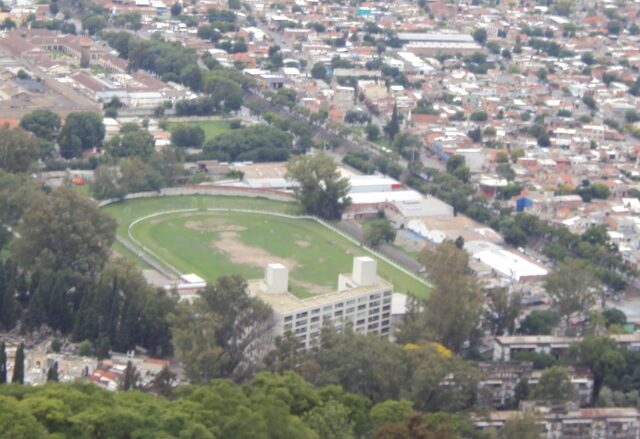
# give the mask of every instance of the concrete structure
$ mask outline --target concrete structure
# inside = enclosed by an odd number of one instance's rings
[[[515,251],[508,250],[490,242],[482,240],[470,241],[465,243],[465,250],[470,253],[473,258],[481,262],[489,267],[497,274],[512,281],[523,282],[534,281],[543,279],[548,273],[546,269],[540,265],[526,258]]]
[[[377,265],[375,260],[369,257],[355,257],[352,272],[339,275],[337,291],[331,293],[321,294],[305,299],[300,299],[288,291],[288,270],[283,264],[268,264],[264,279],[248,281],[249,294],[260,299],[271,307],[274,313],[273,327],[268,342],[288,332],[294,333],[301,343],[301,349],[307,349],[318,344],[321,330],[324,326],[331,325],[340,332],[349,325],[356,332],[366,334],[376,334],[385,337],[389,336],[391,327],[392,285],[377,276]]]
[[[529,352],[544,353],[558,357],[566,353],[570,346],[581,341],[581,337],[540,336],[539,336],[499,336],[494,339],[493,361],[510,361],[513,355],[519,352]],[[631,350],[640,351],[640,333],[632,334],[613,334],[608,336],[619,344],[624,346]]]
[[[532,363],[528,362],[506,363],[479,363],[478,368],[482,375],[479,384],[479,392],[478,399],[482,405],[498,409],[508,408],[516,399],[516,387],[522,380],[526,380],[530,388],[532,394],[543,372],[539,370],[533,370]],[[587,369],[579,370],[569,367],[568,374],[571,382],[574,387],[574,391],[571,400],[582,407],[587,406],[591,404],[593,388],[593,376]]]
[[[520,410],[502,411],[491,412],[488,416],[476,417],[475,424],[479,429],[492,428],[501,428],[510,419],[521,417],[526,413],[531,413],[537,418],[542,430],[540,438],[549,439],[637,439],[640,435],[640,413],[637,408],[589,408],[577,409],[569,404],[561,406],[536,406],[536,403],[527,401]]]
[[[288,271],[287,267],[279,263],[272,263],[267,266],[265,276],[265,280],[263,284],[265,294],[283,294],[288,292]]]
[[[384,208],[385,216],[388,219],[397,227],[404,227],[411,219],[418,218],[427,218],[431,217],[444,218],[451,218],[454,216],[453,207],[435,197],[427,196],[419,201],[396,201],[391,203],[387,203]]]

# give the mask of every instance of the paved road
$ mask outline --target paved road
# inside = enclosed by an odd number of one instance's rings
[[[376,249],[398,263],[410,270],[417,273],[422,269],[422,265],[411,257],[403,253],[392,246],[387,244],[383,244]],[[337,227],[354,238],[361,241],[363,240],[363,231],[354,221],[343,220],[337,224]]]

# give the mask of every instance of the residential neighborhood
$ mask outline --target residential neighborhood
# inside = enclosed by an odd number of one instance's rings
[[[348,439],[427,438],[640,438],[640,3],[623,0],[473,1],[399,0],[395,2],[327,0],[10,0],[0,3],[0,406],[0,439],[54,437],[343,438]]]

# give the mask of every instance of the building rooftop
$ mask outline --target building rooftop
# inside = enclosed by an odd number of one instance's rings
[[[360,286],[342,291],[337,291],[316,295],[312,297],[301,299],[289,292],[278,294],[266,293],[262,290],[263,280],[251,280],[247,283],[250,294],[257,297],[270,306],[278,313],[283,314],[314,308],[338,301],[360,296],[367,293],[378,291],[382,289],[392,289],[393,285],[377,276],[377,283],[366,286]],[[352,280],[352,273],[341,275],[348,281]]]

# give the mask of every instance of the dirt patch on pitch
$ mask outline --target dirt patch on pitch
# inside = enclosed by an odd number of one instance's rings
[[[214,219],[208,219],[204,220],[192,220],[186,221],[184,226],[188,229],[197,231],[220,232],[240,232],[246,230],[246,228],[239,225],[231,224],[224,220]]]
[[[302,240],[298,240],[294,242],[301,248],[306,248],[310,247],[311,244],[307,241]]]
[[[288,267],[290,271],[296,268],[298,265],[295,260],[276,256],[259,247],[248,246],[239,239],[237,232],[233,231],[224,231],[220,233],[219,238],[212,243],[212,247],[218,251],[226,255],[230,261],[236,264],[247,265],[251,265],[263,268],[270,263],[279,263]]]

